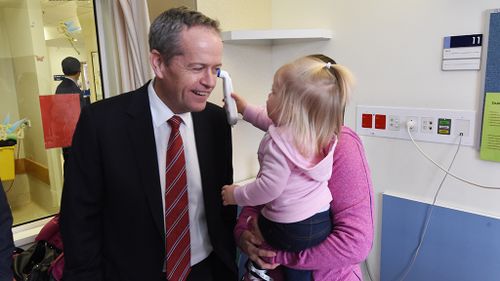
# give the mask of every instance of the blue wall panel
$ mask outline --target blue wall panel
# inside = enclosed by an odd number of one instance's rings
[[[485,93],[490,92],[500,92],[500,11],[496,12],[492,12],[490,15],[489,30],[488,40],[487,59],[486,65],[485,86]]]
[[[500,281],[500,220],[456,210],[435,206],[433,210],[425,239],[412,269],[405,280],[410,281],[443,281],[447,280],[460,281]],[[390,281],[397,280],[405,270],[418,244],[423,227],[426,214],[431,205],[388,195],[383,195],[383,204],[381,256],[381,281]]]

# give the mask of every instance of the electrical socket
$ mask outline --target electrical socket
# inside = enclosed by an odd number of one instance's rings
[[[458,134],[463,133],[464,138],[465,137],[469,136],[470,132],[470,120],[456,119],[453,125],[451,125],[455,127],[454,128],[455,135],[460,135]]]
[[[432,133],[434,132],[435,124],[434,118],[430,117],[422,117],[421,120],[421,132],[424,133]]]
[[[401,127],[400,121],[400,117],[395,115],[389,115],[388,118],[388,126],[387,126],[389,130],[395,131],[399,131]]]
[[[419,123],[418,118],[419,117],[413,116],[408,116],[407,118],[406,116],[405,128],[407,123],[408,125],[408,122],[413,121],[415,124],[416,125],[412,127],[414,128],[410,128],[410,132],[418,132]]]

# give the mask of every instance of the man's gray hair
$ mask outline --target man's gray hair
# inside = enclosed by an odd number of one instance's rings
[[[214,30],[215,32],[220,33],[219,22],[216,20],[210,18],[199,12],[191,10],[185,7],[179,7],[170,9],[164,12],[157,17],[150,26],[149,37],[149,41],[150,51],[157,50],[162,56],[165,62],[168,64],[171,58],[178,55],[182,55],[183,51],[180,45],[180,34],[183,29],[195,26],[203,26]]]

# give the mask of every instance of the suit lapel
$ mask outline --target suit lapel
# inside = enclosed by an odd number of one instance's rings
[[[131,116],[131,120],[129,128],[129,136],[133,145],[132,145],[130,153],[134,153],[137,160],[137,166],[141,175],[142,187],[146,194],[154,221],[161,236],[163,237],[164,233],[163,212],[160,182],[158,171],[157,154],[149,102],[147,88],[148,83],[136,91],[129,107],[128,112]]]
[[[213,229],[212,227],[217,225],[216,221],[218,216],[220,216],[217,208],[213,208],[212,206],[220,196],[217,191],[218,189],[214,188],[216,181],[215,177],[221,176],[216,173],[217,169],[213,161],[214,157],[214,147],[213,128],[211,127],[210,114],[206,108],[204,111],[192,113],[195,138],[202,185],[202,189],[205,208],[205,212],[208,229],[211,240],[213,239],[220,229]],[[216,243],[213,240],[212,243]]]
[[[207,162],[209,158],[208,152],[209,153],[212,146],[210,142],[212,138],[208,138],[209,134],[209,128],[208,119],[203,115],[204,111],[200,112],[193,112],[192,114],[196,146],[201,177],[202,183],[202,187],[205,198],[206,196],[205,194],[208,190],[204,188],[210,185],[209,175],[205,172],[208,170],[206,166],[211,164]]]

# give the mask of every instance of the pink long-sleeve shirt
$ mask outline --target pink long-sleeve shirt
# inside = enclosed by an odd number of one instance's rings
[[[298,253],[279,251],[273,261],[297,269],[313,270],[314,281],[358,281],[363,279],[359,264],[366,259],[372,246],[374,229],[373,220],[373,190],[370,172],[366,159],[362,143],[357,134],[347,127],[343,127],[335,151],[333,161],[333,172],[328,184],[333,200],[330,205],[332,214],[333,229],[330,235],[319,245],[302,251]],[[237,242],[244,230],[250,230],[247,221],[248,216],[258,217],[259,207],[244,207],[241,213],[234,231]]]
[[[331,144],[321,157],[311,157],[307,158],[301,155],[295,146],[292,137],[287,128],[273,126],[267,116],[265,109],[253,106],[248,106],[244,113],[244,118],[255,126],[267,132],[260,143],[258,154],[260,169],[255,181],[239,187],[234,190],[234,197],[237,204],[241,206],[255,206],[265,204],[260,212],[269,220],[282,223],[291,223],[301,221],[310,217],[317,213],[327,210],[332,197],[327,184],[332,172],[333,157],[336,141]]]

